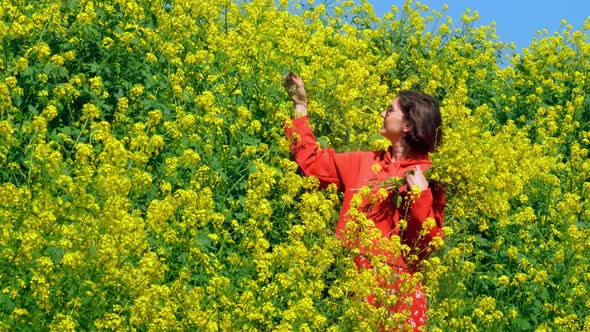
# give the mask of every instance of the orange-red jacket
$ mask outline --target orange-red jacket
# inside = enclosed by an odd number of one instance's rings
[[[336,235],[341,236],[347,221],[347,215],[354,194],[358,193],[361,187],[393,177],[403,178],[406,172],[415,169],[418,164],[424,172],[432,165],[426,153],[410,153],[395,161],[391,160],[391,147],[386,151],[359,151],[344,153],[337,153],[332,149],[318,149],[316,141],[308,122],[308,116],[295,119],[292,123],[285,126],[285,133],[292,143],[291,150],[294,158],[304,174],[318,178],[322,187],[334,183],[344,194],[342,206],[336,229]],[[396,234],[401,237],[402,244],[406,244],[411,248],[411,252],[419,256],[418,262],[408,262],[407,257],[388,257],[389,263],[403,269],[407,267],[414,270],[421,259],[426,257],[433,251],[428,246],[434,236],[442,236],[442,230],[445,201],[445,194],[442,185],[432,185],[424,191],[408,206],[397,206],[394,199],[386,199],[364,211],[386,238]],[[426,218],[434,218],[435,224],[427,234],[419,235]],[[398,193],[390,193],[389,196],[398,194],[403,197],[406,195],[407,185],[403,185],[398,189]],[[407,228],[400,233],[399,219],[407,220]],[[373,188],[374,193],[378,188]]]

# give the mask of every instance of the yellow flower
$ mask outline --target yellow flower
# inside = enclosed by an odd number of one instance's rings
[[[515,260],[518,254],[518,248],[513,246],[512,246],[508,248],[507,252],[507,256],[510,260],[511,259]]]
[[[154,63],[158,61],[158,59],[153,53],[149,52],[146,55],[146,61],[149,63]]]
[[[161,121],[163,116],[161,111],[157,110],[153,110],[148,113],[148,119],[151,125],[157,125]]]
[[[130,95],[131,99],[136,99],[144,93],[144,86],[140,84],[134,84],[130,91]]]
[[[57,108],[53,105],[49,105],[43,110],[41,115],[44,116],[47,121],[49,121],[56,117],[58,113]]]
[[[379,163],[374,163],[371,167],[372,170],[374,174],[377,174],[381,172],[381,165],[380,167]]]
[[[80,252],[76,251],[74,252],[69,252],[65,253],[60,262],[64,267],[71,268],[75,269],[76,268],[80,267],[83,261],[83,257]]]
[[[75,321],[71,316],[63,314],[57,314],[49,326],[49,331],[54,332],[62,331],[67,332],[71,331],[72,332],[76,331],[77,329],[77,325]]]
[[[82,110],[82,115],[80,118],[81,121],[89,120],[93,120],[99,118],[100,114],[100,109],[95,105],[91,103],[88,103],[83,105]]]

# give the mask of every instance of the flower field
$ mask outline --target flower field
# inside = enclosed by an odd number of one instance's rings
[[[282,126],[292,117],[293,105],[279,82],[290,69],[300,74],[307,85],[311,123],[320,145],[344,151],[387,148],[379,134],[381,112],[400,89],[421,89],[441,100],[446,142],[431,158],[435,166],[431,177],[445,184],[447,198],[444,245],[427,260],[423,271],[412,277],[423,282],[429,305],[430,331],[590,331],[590,68],[589,19],[580,32],[565,24],[559,32],[539,36],[521,53],[498,40],[493,26],[476,26],[478,14],[469,11],[456,23],[443,13],[409,1],[377,19],[370,5],[360,1],[212,0],[0,1],[0,331],[359,331],[398,326],[405,319],[362,301],[368,294],[385,295],[375,281],[375,270],[358,270],[352,260],[359,252],[343,246],[334,233],[341,198],[334,188],[320,189],[317,180],[302,176],[292,160]],[[361,232],[361,238],[371,240],[372,232]]]

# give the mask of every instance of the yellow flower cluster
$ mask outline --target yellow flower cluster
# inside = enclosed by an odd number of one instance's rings
[[[409,251],[398,236],[383,238],[356,204],[383,201],[389,192],[365,189],[354,199],[347,231],[360,246],[347,246],[333,233],[342,198],[333,184],[321,190],[319,180],[302,175],[289,156],[289,142],[284,138],[283,124],[291,118],[292,104],[280,86],[280,77],[291,69],[299,73],[306,83],[311,121],[320,147],[345,151],[387,148],[388,142],[379,137],[380,113],[400,89],[420,89],[441,99],[445,135],[442,147],[431,156],[434,166],[429,177],[446,187],[445,239],[435,239],[432,245],[439,248],[405,284],[409,290],[421,281],[429,302],[428,321],[430,330],[485,330],[590,331],[590,255],[590,188],[589,45],[587,39],[589,20],[579,32],[566,24],[554,34],[543,33],[521,52],[497,40],[494,26],[477,26],[479,13],[467,10],[457,24],[441,12],[410,0],[378,19],[367,1],[243,1],[191,0],[180,3],[145,1],[19,2],[0,0],[0,35],[4,41],[0,67],[0,313],[0,330],[37,329],[54,331],[97,330],[185,331],[280,330],[321,331],[398,329],[407,323],[407,315],[366,303],[367,295],[391,305],[408,300],[379,285],[375,280],[392,277],[384,255],[368,255],[374,269],[359,270],[352,261],[363,248],[396,254]],[[434,226],[434,219],[425,220],[424,233]]]

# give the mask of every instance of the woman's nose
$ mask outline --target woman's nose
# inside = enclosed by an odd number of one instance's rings
[[[380,115],[384,118],[385,118],[385,115],[386,111],[382,111]]]

